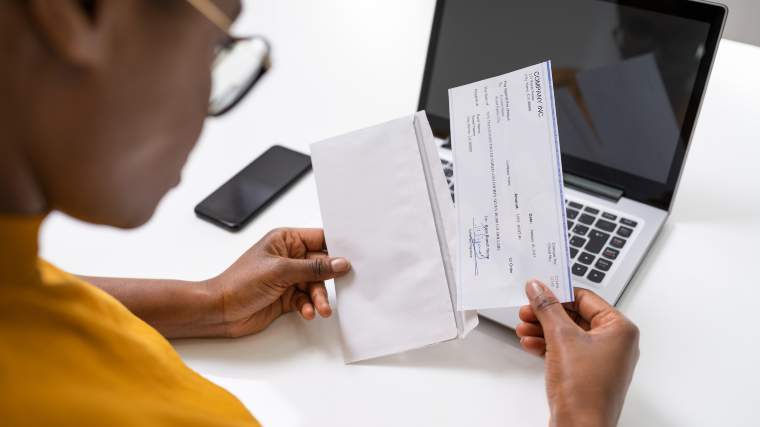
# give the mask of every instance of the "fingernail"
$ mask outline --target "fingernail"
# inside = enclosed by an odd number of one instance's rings
[[[313,319],[314,315],[314,308],[311,304],[307,303],[302,307],[301,312],[303,316],[306,320],[310,320]]]
[[[530,298],[537,296],[545,292],[545,288],[544,285],[539,282],[535,280],[533,280],[528,283],[527,289],[527,293]]]
[[[341,273],[345,272],[349,270],[350,266],[349,262],[344,258],[335,258],[330,261],[333,272],[337,273]]]
[[[327,304],[321,304],[319,308],[320,314],[323,318],[325,318],[329,317],[332,313],[331,307]]]

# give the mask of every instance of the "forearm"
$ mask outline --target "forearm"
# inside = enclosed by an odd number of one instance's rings
[[[178,338],[220,336],[225,335],[221,302],[214,296],[206,282],[195,282],[170,280],[90,277],[82,276],[81,278],[113,296],[128,308],[134,314],[155,328],[167,338]]]
[[[552,415],[549,423],[550,427],[614,427],[616,423],[611,423],[598,414],[588,413],[565,413],[561,414],[554,414]]]
[[[619,412],[600,403],[605,399],[597,399],[590,397],[586,399],[580,398],[581,402],[575,403],[558,403],[551,410],[550,427],[612,427],[616,426]],[[572,401],[577,399],[568,399]]]

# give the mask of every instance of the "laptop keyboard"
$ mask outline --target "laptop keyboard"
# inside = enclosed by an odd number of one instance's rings
[[[602,208],[582,204],[576,201],[566,200],[566,209],[572,274],[577,277],[584,278],[593,284],[601,284],[619,258],[622,251],[627,246],[638,224],[636,221],[624,217],[616,213],[608,212]],[[454,198],[453,163],[441,158],[442,165],[453,200]]]
[[[455,199],[454,192],[453,169],[453,163],[442,158],[441,161],[443,168],[449,187],[452,199],[453,200]]]
[[[613,266],[617,262],[621,252],[625,248],[638,225],[637,222],[613,213],[592,206],[584,205],[576,201],[566,200],[566,207],[570,244],[570,255],[572,262],[571,268],[573,275],[584,278],[595,284],[601,284]]]

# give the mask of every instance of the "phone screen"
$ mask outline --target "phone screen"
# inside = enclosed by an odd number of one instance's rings
[[[279,146],[273,146],[200,203],[195,209],[196,215],[229,229],[238,230],[249,221],[270,202],[274,199],[301,176],[311,168],[310,156]]]

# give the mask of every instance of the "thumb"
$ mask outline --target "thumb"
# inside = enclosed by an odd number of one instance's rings
[[[545,333],[550,334],[553,330],[570,325],[574,326],[573,322],[568,315],[551,290],[541,282],[534,280],[527,283],[526,288],[526,293],[530,301],[530,305],[536,317],[541,324]]]
[[[325,256],[305,259],[281,258],[277,270],[279,278],[292,284],[296,283],[317,282],[328,280],[344,275],[350,270],[350,264],[346,258],[332,258]]]

